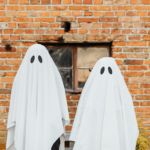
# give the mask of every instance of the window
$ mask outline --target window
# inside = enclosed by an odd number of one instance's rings
[[[100,58],[105,57],[109,57],[110,55],[110,46],[109,44],[105,45],[107,44],[88,44],[88,46],[87,46],[80,44],[48,44],[50,45],[45,45],[49,52],[49,53],[54,61],[61,75],[64,85],[65,88],[67,92],[81,92],[90,73],[95,64]]]

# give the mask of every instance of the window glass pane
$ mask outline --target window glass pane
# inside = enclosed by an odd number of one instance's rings
[[[72,67],[72,48],[70,47],[48,47],[49,52],[57,67]]]
[[[87,80],[90,73],[90,70],[88,69],[78,69],[78,88],[83,88],[86,81]]]
[[[61,75],[64,85],[65,89],[72,90],[73,89],[72,86],[72,81],[73,79],[72,74],[73,70],[71,69],[59,69],[59,71]]]
[[[108,57],[109,55],[109,51],[107,47],[92,47],[84,48],[80,47],[78,48],[77,49],[77,59],[78,57],[77,66],[78,68],[82,67],[91,68],[91,67],[93,68],[95,64],[100,58],[104,57]]]

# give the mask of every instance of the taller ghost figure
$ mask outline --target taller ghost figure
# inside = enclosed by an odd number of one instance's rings
[[[72,130],[70,138],[71,141],[75,141],[74,150],[135,150],[137,140],[139,132],[131,96],[128,90],[123,77],[114,59],[105,57],[99,60],[94,67],[88,79],[82,92]]]
[[[62,80],[57,68],[54,63],[47,50],[45,47],[39,44],[35,44],[30,47],[27,52],[17,73],[13,83],[8,121],[7,127],[8,131],[7,144],[6,149],[9,150],[51,150],[54,143],[58,143],[58,138],[60,138],[60,142],[64,140],[65,134],[65,127],[69,122],[69,118],[67,104],[66,100],[65,91]],[[59,148],[60,150],[64,149],[61,143]]]

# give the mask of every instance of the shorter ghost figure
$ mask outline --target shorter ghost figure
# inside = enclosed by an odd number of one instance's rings
[[[104,57],[97,62],[92,71],[88,79],[82,92],[72,130],[70,137],[70,141],[75,141],[75,144],[73,150],[135,150],[137,140],[139,132],[135,113],[131,95],[130,94],[126,85],[123,77],[114,59],[108,57]]]
[[[65,137],[65,127],[69,122],[69,117],[66,98],[65,91],[61,77],[58,70],[48,52],[46,48],[39,44],[35,44],[30,47],[27,52],[18,71],[14,80],[12,89],[9,114],[7,126],[8,132],[6,149],[9,150],[64,150],[63,142]]]

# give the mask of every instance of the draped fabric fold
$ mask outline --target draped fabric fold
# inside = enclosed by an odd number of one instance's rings
[[[82,92],[78,107],[73,126],[70,137],[70,141],[75,141],[75,144],[73,150],[131,150],[135,150],[136,145],[136,141],[138,137],[139,132],[134,109],[132,98],[125,83],[124,79],[114,59],[108,57],[104,57],[97,62],[94,67],[88,79]]]
[[[18,150],[51,150],[52,146],[59,137],[65,136],[65,126],[69,124],[69,117],[66,98],[65,91],[61,77],[58,70],[48,52],[46,48],[39,44],[33,44],[28,50],[22,62],[14,80],[12,90],[10,103],[10,107],[7,126],[8,132],[7,142],[6,149],[11,150],[17,149]]]

